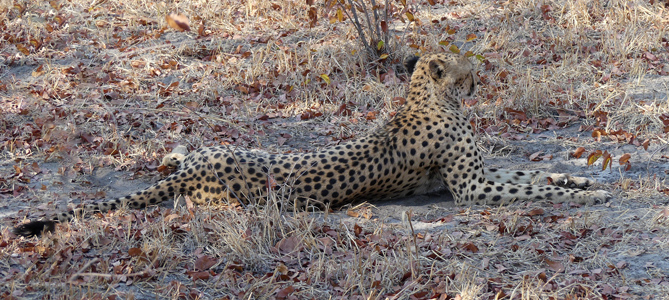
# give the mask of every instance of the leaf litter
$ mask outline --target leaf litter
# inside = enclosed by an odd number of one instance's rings
[[[25,218],[35,219],[54,208],[122,194],[148,186],[170,171],[160,167],[162,157],[181,144],[191,149],[220,144],[267,149],[272,152],[304,152],[360,136],[392,116],[405,99],[407,77],[397,69],[367,68],[355,53],[358,46],[339,10],[321,11],[317,4],[280,1],[211,4],[200,1],[178,4],[102,1],[53,1],[36,4],[19,1],[0,9],[4,39],[0,43],[0,107],[2,111],[0,142],[0,210],[5,221],[0,231],[2,298],[34,298],[57,293],[72,298],[114,298],[325,299],[461,299],[542,298],[660,299],[669,293],[667,258],[667,135],[669,128],[666,85],[668,41],[658,32],[666,32],[666,8],[660,3],[639,1],[605,6],[578,1],[550,1],[537,7],[521,2],[423,2],[397,16],[410,23],[400,57],[424,51],[463,52],[480,60],[480,96],[463,104],[481,138],[488,165],[518,169],[539,169],[595,178],[617,195],[611,203],[589,207],[530,202],[500,207],[454,207],[445,193],[352,207],[340,212],[292,213],[266,209],[217,208],[183,205],[99,214],[90,219],[60,225],[56,234],[39,239],[17,239],[8,228]]]

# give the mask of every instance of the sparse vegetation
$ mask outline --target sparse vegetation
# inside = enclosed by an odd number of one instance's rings
[[[669,219],[667,171],[669,164],[669,21],[666,4],[653,1],[522,0],[518,1],[425,1],[412,4],[411,21],[404,6],[395,10],[388,28],[370,32],[362,18],[357,23],[324,3],[280,0],[260,1],[24,1],[0,0],[0,211],[0,296],[11,299],[51,297],[77,298],[360,299],[665,299],[669,293],[668,253]],[[273,208],[194,207],[190,204],[140,210],[123,210],[60,226],[56,234],[31,239],[17,238],[9,230],[24,219],[36,219],[53,208],[106,197],[122,196],[170,172],[159,166],[162,157],[180,144],[192,149],[218,144],[278,151],[307,151],[360,136],[391,117],[404,100],[407,77],[395,68],[368,68],[370,47],[396,59],[433,51],[460,51],[480,55],[481,89],[478,96],[462,103],[482,137],[481,146],[493,164],[572,168],[598,179],[617,196],[611,203],[588,207],[527,203],[498,207],[453,208],[441,205],[375,207],[367,204],[341,212],[311,213],[281,213]],[[398,41],[391,52],[378,50],[379,39],[387,46]],[[367,50],[360,50],[359,31],[366,33]],[[375,11],[374,3],[356,1]]]

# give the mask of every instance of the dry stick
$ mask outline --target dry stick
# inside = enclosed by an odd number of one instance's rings
[[[98,262],[99,260],[99,258],[94,258],[85,264],[82,268],[69,278],[68,282],[70,282],[70,283],[76,278],[82,274],[82,272],[88,268],[93,264]]]
[[[142,276],[149,275],[151,272],[150,267],[154,265],[158,258],[157,256],[145,267],[144,271],[134,273],[126,274],[116,274],[94,273],[80,273],[84,270],[97,260],[99,260],[97,257],[85,265],[81,270],[76,273],[70,278],[70,282],[78,276],[91,276],[108,278],[117,279],[121,277],[129,277]],[[156,273],[161,272],[164,268],[159,268],[155,270]]]
[[[362,26],[359,21],[357,15],[354,3],[353,4],[352,0],[348,0],[349,4],[351,7],[351,11],[353,18],[354,22],[354,26],[358,32],[361,40],[363,43],[363,45],[368,52],[371,51],[370,47],[366,39]],[[348,17],[351,18],[347,9],[344,7],[343,11],[345,11]]]
[[[128,277],[142,276],[150,274],[150,270],[145,270],[143,271],[134,273],[126,274],[115,274],[95,273],[80,273],[79,276],[91,276],[107,278],[113,278]],[[162,268],[155,270],[155,272],[159,272],[162,271]]]
[[[390,31],[388,28],[390,21],[388,17],[389,1],[391,0],[386,0],[386,3],[384,13],[384,20],[386,23],[386,30],[384,33],[384,38],[388,43],[390,40]]]
[[[661,147],[659,148],[650,155],[648,159],[647,166],[647,176],[651,177],[650,176],[650,164],[653,156],[659,152],[664,150],[668,147],[666,145],[665,147]]]
[[[384,44],[384,46],[387,41],[382,39],[382,32],[380,28],[380,23],[378,14],[377,9],[374,8],[377,7],[375,0],[371,0],[373,16],[374,16],[374,24],[376,28],[376,33],[377,37],[379,40],[383,40]]]
[[[369,12],[364,2],[361,2],[360,5],[362,8],[364,12],[364,16],[367,23],[368,28],[370,32],[369,34],[372,39],[374,38],[374,26],[372,26],[371,17]],[[370,45],[373,47],[375,47],[375,45]]]
[[[416,236],[414,230],[411,219],[412,211],[413,210],[410,210],[406,212],[406,213],[412,234],[414,250],[416,254],[418,253],[418,249],[416,240]],[[414,267],[413,260],[411,260],[410,263],[412,277],[415,281],[415,275],[416,273]],[[413,257],[411,249],[410,249],[409,253],[410,257]]]
[[[209,37],[197,40],[187,40],[176,43],[164,44],[149,47],[131,51],[129,52],[124,53],[116,57],[119,58],[125,58],[129,56],[137,55],[137,54],[149,51],[156,50],[163,48],[167,48],[171,46],[177,47],[189,44],[194,44],[203,41],[210,41],[213,39]]]

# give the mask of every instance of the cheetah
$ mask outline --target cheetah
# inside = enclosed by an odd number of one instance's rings
[[[166,157],[163,164],[178,166],[178,170],[147,189],[119,198],[86,205],[82,208],[59,213],[50,218],[17,226],[14,231],[17,235],[30,236],[53,230],[55,222],[66,222],[85,212],[113,210],[126,205],[132,208],[143,208],[183,195],[198,204],[209,204],[224,201],[265,204],[269,192],[280,192],[283,196],[279,204],[299,210],[314,208],[323,210],[356,202],[382,200],[445,190],[450,191],[456,205],[497,205],[519,200],[543,200],[589,204],[608,200],[612,196],[607,191],[574,189],[568,187],[586,188],[595,183],[591,180],[564,174],[546,173],[539,171],[516,171],[485,169],[482,154],[478,150],[473,129],[461,108],[461,98],[473,96],[478,84],[473,64],[466,57],[455,54],[438,53],[408,60],[406,65],[411,75],[406,103],[386,125],[358,139],[310,153],[272,154],[257,150],[233,150],[222,146],[201,148],[188,154],[182,149]],[[538,184],[548,182],[553,185]]]

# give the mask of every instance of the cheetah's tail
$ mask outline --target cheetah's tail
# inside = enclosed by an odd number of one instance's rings
[[[178,176],[180,172],[176,172],[154,185],[144,190],[119,198],[88,204],[83,207],[58,213],[48,218],[27,223],[16,226],[13,230],[14,235],[29,237],[39,236],[44,232],[53,232],[55,228],[55,223],[67,222],[71,221],[76,216],[84,216],[89,213],[96,212],[104,212],[117,209],[126,204],[129,208],[142,209],[149,205],[157,204],[174,197],[173,189],[165,186],[166,180]]]
[[[37,236],[41,235],[44,232],[53,232],[55,229],[55,225],[56,221],[50,220],[43,220],[39,221],[32,221],[28,223],[17,226],[12,230],[15,235],[28,237]]]

